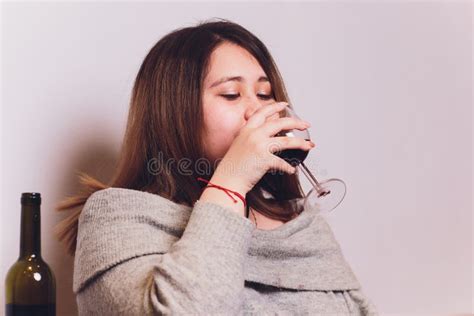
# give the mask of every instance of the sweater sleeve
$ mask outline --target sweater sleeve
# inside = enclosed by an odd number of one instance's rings
[[[237,314],[241,307],[244,284],[244,263],[254,226],[249,220],[240,216],[230,209],[208,202],[196,201],[182,235],[165,252],[163,246],[163,232],[168,227],[159,225],[145,215],[137,216],[130,212],[114,212],[109,207],[104,213],[103,209],[108,203],[102,204],[101,212],[85,210],[86,214],[81,214],[78,242],[80,249],[76,251],[75,265],[75,274],[89,276],[76,281],[74,289],[80,315],[91,315],[208,314],[225,313]],[[110,249],[116,249],[116,253],[99,260],[101,264],[88,264],[88,257],[96,255],[101,252],[110,252]],[[116,216],[103,216],[107,211]]]

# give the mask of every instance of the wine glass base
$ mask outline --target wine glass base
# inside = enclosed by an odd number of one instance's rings
[[[304,202],[304,208],[315,208],[318,212],[323,213],[327,213],[331,211],[335,208],[341,203],[345,196],[346,192],[346,185],[342,180],[338,179],[332,178],[319,183],[320,188],[317,192],[316,188],[312,188],[306,195]]]
[[[324,197],[326,195],[331,193],[331,191],[329,190],[325,191],[327,190],[325,190],[321,191],[318,195],[318,197]]]

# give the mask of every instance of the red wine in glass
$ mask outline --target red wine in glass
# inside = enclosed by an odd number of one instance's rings
[[[300,149],[286,149],[284,150],[275,152],[274,154],[285,160],[285,161],[289,163],[294,167],[295,167],[300,164],[305,160],[308,155],[309,151],[307,151]],[[310,138],[305,140],[310,141]],[[286,135],[282,135],[280,136],[284,136]]]

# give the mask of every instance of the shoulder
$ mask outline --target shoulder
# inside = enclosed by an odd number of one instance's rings
[[[91,194],[86,203],[92,206],[98,204],[105,205],[138,204],[142,204],[146,203],[150,204],[159,205],[185,207],[184,205],[178,204],[172,201],[157,194],[131,189],[114,187],[110,187],[105,189],[99,190]]]
[[[189,213],[192,207],[176,203],[162,196],[144,191],[122,188],[111,187],[97,191],[90,195],[83,207],[80,218],[80,222],[90,219],[95,219],[99,220],[111,215],[116,216],[120,215],[127,216],[135,216],[146,215],[157,216],[157,214],[172,216],[181,213]]]
[[[119,188],[107,188],[93,193],[87,200],[83,208],[79,218],[79,236],[86,232],[107,231],[111,234],[117,234],[122,232],[128,235],[130,229],[143,231],[162,230],[169,234],[180,235],[189,219],[192,208],[172,201],[161,196],[147,192],[129,189]],[[123,234],[119,237],[123,238]]]

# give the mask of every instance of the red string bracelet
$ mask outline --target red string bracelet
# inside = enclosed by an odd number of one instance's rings
[[[230,192],[234,194],[241,199],[244,205],[245,208],[246,204],[245,199],[240,193],[237,192],[223,187],[212,183],[209,181],[200,177],[198,177],[197,180],[199,181],[206,182],[207,184],[206,188],[210,187],[214,187],[224,191],[234,202],[235,203],[239,202],[229,193]]]

